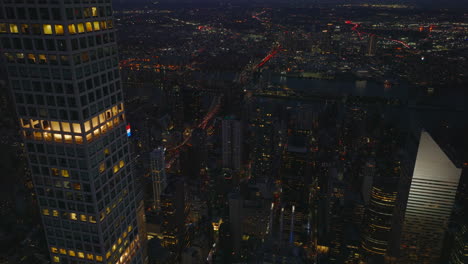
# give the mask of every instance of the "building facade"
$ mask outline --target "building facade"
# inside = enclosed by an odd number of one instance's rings
[[[145,243],[143,205],[131,168],[122,92],[118,64],[116,37],[110,0],[36,0],[22,1],[0,0],[0,34],[1,56],[5,56],[10,89],[15,103],[39,205],[52,263],[145,263]]]
[[[401,258],[399,263],[417,263],[426,264],[439,263],[445,232],[451,215],[461,174],[461,169],[456,166],[427,132],[423,131],[421,135],[408,197],[403,224],[401,248]]]

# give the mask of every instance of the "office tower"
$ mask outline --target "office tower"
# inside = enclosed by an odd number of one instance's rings
[[[161,201],[161,194],[167,184],[167,180],[165,168],[166,164],[165,163],[165,150],[163,147],[159,147],[155,149],[150,153],[151,172],[153,187],[153,194],[154,196],[153,209],[157,210],[161,209],[160,205]]]
[[[230,118],[227,118],[222,121],[222,137],[223,167],[232,169],[237,171],[241,170],[242,160],[242,143],[243,139],[242,134],[242,127],[241,122],[242,121]]]
[[[243,215],[242,209],[243,205],[243,200],[239,193],[231,193],[229,196],[229,216],[230,232],[231,234],[233,255],[237,254],[239,257],[241,248],[241,240],[243,233],[242,217]]]
[[[401,252],[401,258],[400,263],[415,263],[428,264],[437,263],[440,256],[445,230],[451,215],[458,186],[461,173],[461,169],[457,167],[443,151],[426,131],[422,131],[421,135],[408,197],[404,219],[402,235]]]
[[[0,32],[2,55],[6,57],[10,88],[14,99],[39,204],[52,263],[145,263],[145,241],[142,200],[135,184],[135,177],[131,171],[128,141],[125,128],[126,124],[118,65],[118,59],[113,22],[111,1],[72,1],[68,0],[46,1],[14,1],[0,0]]]
[[[377,43],[377,37],[374,35],[370,35],[370,37],[368,43],[367,52],[367,56],[374,56],[376,55]]]
[[[458,227],[455,236],[454,244],[452,250],[449,262],[449,264],[463,264],[468,263],[468,223],[464,223],[462,225]],[[465,222],[466,222],[466,218],[465,217]]]
[[[400,163],[389,155],[381,155],[383,158],[377,162],[377,173],[374,178],[374,181],[372,185],[370,198],[364,218],[364,224],[362,232],[363,236],[361,246],[363,250],[363,256],[367,263],[382,263],[387,250],[391,234],[390,231],[392,226],[393,214],[396,204],[396,200],[400,175]]]
[[[365,167],[363,170],[364,177],[363,178],[361,190],[362,197],[365,204],[368,205],[371,197],[372,191],[372,186],[374,181],[375,171],[376,164],[374,159],[369,159],[366,163]]]

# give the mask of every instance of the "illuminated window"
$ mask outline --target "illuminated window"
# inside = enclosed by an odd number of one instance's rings
[[[91,7],[91,12],[93,17],[99,16],[98,15],[98,11],[97,7]]]
[[[105,156],[107,156],[111,153],[110,152],[108,148],[105,148],[103,152],[104,152]]]
[[[29,33],[29,25],[27,24],[22,24],[21,27],[21,32],[26,34]]]
[[[73,220],[77,220],[77,216],[76,213],[70,213],[70,219]]]
[[[53,131],[61,131],[59,124],[59,122],[53,121],[51,121],[51,127]]]
[[[122,168],[124,165],[125,164],[123,160],[122,159],[119,163],[119,168]]]
[[[79,183],[74,183],[72,184],[73,188],[73,189],[77,190],[81,190],[81,184]]]
[[[85,18],[89,18],[90,16],[90,8],[84,8],[83,10],[83,14]]]
[[[28,61],[31,63],[36,63],[36,58],[34,54],[29,54],[27,55],[28,57]]]
[[[94,117],[93,119],[92,117],[92,123],[93,127],[98,127],[99,123],[98,121],[98,117]]]
[[[130,224],[128,227],[128,231],[129,233],[132,229],[132,226]]]
[[[35,140],[42,140],[42,133],[40,132],[34,132],[33,135]]]
[[[89,216],[89,222],[94,223],[96,223],[96,220],[94,216]]]
[[[58,253],[58,249],[55,247],[51,247],[51,252],[54,253]]]
[[[121,238],[118,238],[117,242],[119,246],[121,244],[122,240]]]
[[[104,172],[106,167],[104,162],[100,164],[99,167],[99,172],[102,173]]]
[[[61,248],[60,250],[60,254],[62,254],[66,255],[67,253],[67,251],[65,249]]]
[[[101,21],[101,23],[100,21],[101,27],[103,30],[107,28],[107,25],[105,21]]]
[[[61,173],[62,177],[66,177],[66,178],[70,177],[69,172],[68,170],[61,170]]]
[[[97,30],[95,31],[100,30],[100,26],[99,21],[95,21],[94,23],[93,21],[94,30]]]
[[[111,210],[110,207],[106,207],[106,213],[109,214],[110,214]]]
[[[79,23],[77,24],[78,32],[79,33],[84,33],[84,27],[83,23]]]
[[[113,168],[113,172],[116,173],[117,173],[119,169],[118,165],[115,165]]]
[[[0,23],[0,33],[6,33],[7,31],[7,25],[4,23]]]
[[[17,58],[18,59],[24,59],[24,53],[18,53],[16,54]]]
[[[87,220],[87,219],[86,215],[80,215],[80,219],[81,221],[86,222]]]
[[[62,135],[60,134],[53,134],[54,141],[60,143],[62,143]]]
[[[112,249],[113,253],[117,248],[117,245],[115,244],[113,244]]]
[[[69,250],[68,253],[68,255],[73,257],[77,255],[76,254],[75,251],[71,250]]]
[[[87,132],[91,130],[90,122],[88,121],[87,120],[84,124],[85,133],[86,132]]]
[[[45,64],[47,63],[47,59],[46,55],[42,54],[39,54],[39,63],[41,64]]]
[[[81,133],[81,127],[79,123],[74,123],[72,124],[73,128],[73,132],[76,133]]]
[[[98,127],[96,130],[95,129],[93,133],[95,137],[99,136],[100,134],[100,130]]]
[[[71,132],[70,123],[66,122],[61,122],[62,130],[65,132]]]
[[[88,32],[92,32],[93,30],[91,22],[87,22],[85,23],[86,27],[86,31]]]
[[[87,141],[91,141],[92,139],[92,133],[90,133],[86,135],[86,139]]]
[[[60,257],[56,256],[53,256],[53,262],[58,263],[60,262]]]
[[[68,30],[69,34],[76,34],[76,28],[75,24],[69,24],[68,26]]]
[[[52,25],[50,24],[44,24],[43,26],[43,30],[44,34],[50,35],[51,33],[52,35]]]
[[[81,136],[74,136],[75,138],[75,142],[81,144],[83,143],[83,137]]]
[[[50,214],[49,209],[43,209],[42,211],[43,215],[45,215],[49,216]]]
[[[111,257],[111,253],[109,250],[106,254],[106,259],[109,259],[110,255]]]
[[[53,176],[59,176],[59,170],[56,168],[51,168],[51,172]]]
[[[72,135],[68,135],[67,134],[63,135],[63,138],[66,143],[73,143],[73,139]]]
[[[102,256],[96,256],[96,260],[100,262],[104,261],[103,260]]]
[[[56,210],[52,210],[53,214],[54,217],[58,217],[59,216],[59,212]]]
[[[19,33],[18,26],[15,24],[10,24],[10,32],[13,33]]]
[[[58,24],[56,25],[55,26],[55,33],[58,35],[62,35],[64,34],[64,30],[63,25]]]
[[[70,182],[68,181],[64,181],[63,183],[63,187],[67,189],[70,189]],[[61,186],[56,186],[59,187]]]
[[[101,124],[105,122],[106,120],[105,113],[101,113],[100,115],[99,113],[99,120]]]
[[[84,258],[84,253],[82,252],[78,252],[78,254],[77,254],[79,258]]]
[[[94,255],[93,254],[87,253],[86,256],[88,260],[93,260],[94,259]]]

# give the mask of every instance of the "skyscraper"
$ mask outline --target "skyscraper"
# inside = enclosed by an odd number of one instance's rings
[[[374,35],[370,35],[370,37],[368,43],[367,56],[374,56],[376,55],[377,43],[377,37]]]
[[[164,189],[167,185],[167,181],[165,167],[166,166],[165,161],[165,148],[159,147],[155,149],[150,153],[151,172],[153,187],[153,193],[154,197],[153,208],[160,211],[161,194]]]
[[[241,121],[230,118],[227,118],[222,121],[222,135],[223,167],[232,169],[237,171],[241,170],[242,160],[242,130]]]
[[[400,263],[416,263],[427,264],[438,263],[441,251],[445,231],[449,221],[454,203],[461,173],[461,169],[457,167],[437,144],[427,132],[423,131],[421,134],[415,166],[412,177],[403,225],[401,251],[401,259]]]
[[[2,53],[5,57],[10,86],[27,152],[52,263],[99,263],[145,263],[145,237],[143,223],[143,205],[131,169],[122,93],[118,65],[117,47],[110,0],[97,1],[81,0],[44,0],[18,1],[0,0],[0,33]]]

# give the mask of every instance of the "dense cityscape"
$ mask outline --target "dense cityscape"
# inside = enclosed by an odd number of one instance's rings
[[[0,264],[91,263],[122,264],[310,263],[319,264],[468,264],[468,5],[462,3],[455,8],[407,3],[349,1],[324,3],[316,1],[196,1],[180,2],[89,0],[0,0],[0,169]]]

